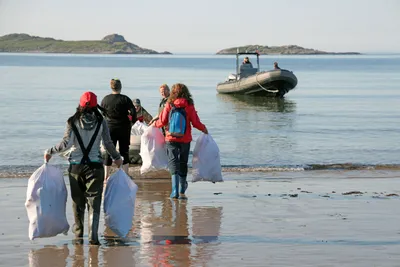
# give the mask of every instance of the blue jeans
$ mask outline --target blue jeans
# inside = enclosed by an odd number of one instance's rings
[[[168,142],[166,144],[166,150],[168,158],[168,167],[171,174],[172,175],[178,175],[181,177],[187,177],[188,169],[188,162],[190,147],[190,143]]]

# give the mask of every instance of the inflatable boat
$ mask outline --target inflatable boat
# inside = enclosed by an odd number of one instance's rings
[[[259,53],[238,53],[236,55],[236,74],[230,74],[225,82],[218,83],[216,89],[218,93],[223,94],[253,95],[260,96],[282,97],[297,86],[297,78],[290,70],[279,69],[267,71],[260,71],[259,60]],[[257,55],[257,67],[255,68],[250,64],[242,64],[239,68],[239,59],[240,55]]]
[[[142,163],[141,156],[140,158],[139,152],[140,154],[141,136],[139,135],[131,135],[130,141],[129,152],[129,163],[132,165],[141,165]],[[103,143],[101,143],[101,153],[103,158],[105,158],[107,152],[105,150]],[[117,145],[117,151],[119,148],[117,143]]]

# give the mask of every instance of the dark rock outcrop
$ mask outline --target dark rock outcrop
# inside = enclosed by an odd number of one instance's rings
[[[108,35],[103,38],[102,41],[105,41],[110,43],[123,42],[127,42],[123,36],[122,35],[114,34],[110,34],[112,35]]]

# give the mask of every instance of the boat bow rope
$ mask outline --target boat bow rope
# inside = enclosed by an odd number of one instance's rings
[[[280,91],[276,89],[275,90],[271,90],[264,87],[260,84],[258,80],[258,75],[261,73],[257,73],[256,76],[256,81],[259,86],[266,91],[272,93],[277,93]]]

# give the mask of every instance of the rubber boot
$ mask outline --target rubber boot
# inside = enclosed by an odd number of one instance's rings
[[[180,186],[180,190],[179,199],[187,199],[186,195],[185,194],[186,191],[188,187],[187,177],[185,176],[179,176]]]
[[[93,212],[93,209],[90,209],[89,212],[89,231],[88,235],[89,239],[89,244],[92,245],[100,245],[100,243],[98,237],[99,220],[100,216],[99,213],[97,213]]]
[[[85,210],[86,209],[78,207],[74,202],[73,206],[73,210],[75,222],[73,228],[73,233],[75,234],[75,238],[77,239],[81,239],[83,237],[84,231],[84,222]]]
[[[170,197],[173,198],[178,198],[179,196],[179,176],[174,174],[175,175],[171,175],[172,189],[172,191]]]

